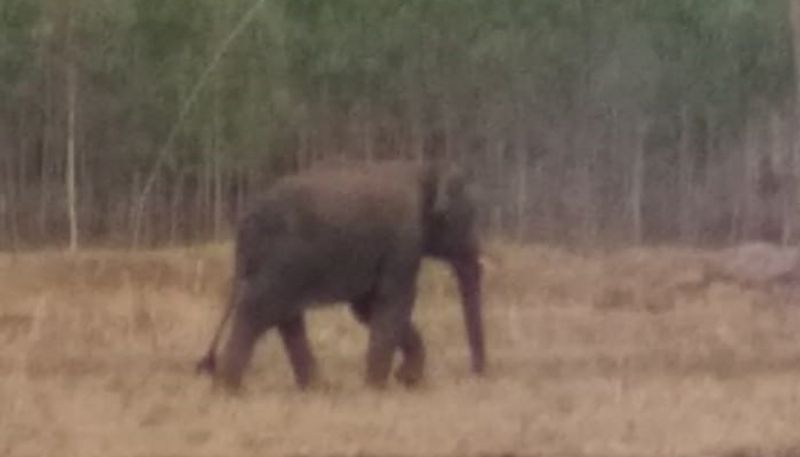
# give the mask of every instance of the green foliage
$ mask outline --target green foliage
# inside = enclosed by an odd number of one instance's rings
[[[34,54],[37,33],[42,33],[38,23],[40,13],[39,4],[28,0],[4,0],[0,5],[0,96],[4,98],[12,96],[11,90],[22,82],[25,78],[30,76],[31,66],[30,56]]]
[[[679,113],[688,108],[693,119],[711,115],[718,129],[735,136],[757,104],[781,104],[793,91],[791,39],[787,0],[268,0],[225,51],[191,106],[186,104],[191,92],[253,0],[73,0],[77,54],[80,63],[82,154],[109,170],[109,186],[149,170],[184,106],[190,109],[166,162],[167,173],[187,172],[200,182],[211,157],[226,171],[273,167],[276,160],[293,159],[304,153],[323,155],[326,148],[347,150],[372,131],[374,148],[387,148],[390,156],[413,142],[429,142],[444,130],[463,155],[476,143],[490,159],[501,143],[511,145],[529,132],[548,132],[551,125],[568,125],[589,119],[648,118],[657,131],[652,133],[664,150],[674,149],[678,143]],[[62,11],[55,0],[3,0],[0,4],[0,96],[36,111],[58,93],[58,56],[47,52],[65,38],[55,26]],[[545,148],[544,140],[523,146],[532,161],[542,155],[571,164],[585,152]],[[32,79],[50,87],[40,94],[19,89]],[[10,107],[0,105],[0,119],[11,114]],[[618,145],[605,142],[598,150],[614,150]],[[51,64],[48,77],[42,61]]]
[[[461,97],[478,90],[485,99],[525,98],[556,111],[575,103],[585,103],[587,90],[598,104],[667,113],[684,104],[719,112],[722,116],[740,116],[754,99],[780,99],[791,86],[791,64],[785,2],[777,0],[643,0],[453,1],[273,0],[230,50],[202,98],[188,136],[196,136],[207,129],[211,110],[223,125],[220,131],[232,148],[258,123],[266,133],[273,123],[298,126],[297,106],[327,105],[345,110],[357,103],[388,106],[406,101],[410,84],[434,99]],[[165,135],[187,93],[248,2],[242,0],[222,3],[202,0],[129,0],[103,10],[96,1],[79,3],[88,12],[111,14],[103,20],[84,24],[83,54],[94,58],[93,69],[114,88],[114,97],[140,113],[140,125],[156,144]],[[3,78],[7,83],[18,78],[26,55],[31,55],[37,10],[35,2],[15,0],[3,3]],[[130,18],[115,12],[128,7]]]

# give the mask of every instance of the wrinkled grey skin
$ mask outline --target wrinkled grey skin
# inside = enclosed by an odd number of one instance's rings
[[[454,168],[406,162],[385,162],[376,164],[312,170],[280,180],[241,222],[235,240],[235,271],[231,302],[206,355],[198,364],[198,370],[212,373],[217,381],[232,390],[238,389],[258,338],[270,328],[277,327],[292,366],[297,385],[303,389],[317,381],[317,365],[309,345],[303,313],[309,307],[336,302],[348,302],[355,315],[369,330],[366,383],[379,389],[386,386],[396,348],[404,357],[394,376],[405,385],[413,385],[423,378],[425,355],[423,341],[411,319],[416,293],[416,280],[423,255],[449,262],[458,282],[474,372],[480,374],[485,370],[485,353],[481,309],[481,275],[478,239],[475,228],[475,209],[464,176]],[[215,357],[217,343],[229,315],[234,321],[217,361]]]

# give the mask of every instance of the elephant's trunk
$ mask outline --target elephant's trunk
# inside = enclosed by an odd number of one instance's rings
[[[466,332],[471,353],[473,372],[480,374],[485,371],[485,348],[482,315],[481,276],[481,267],[477,255],[469,255],[456,260],[452,263],[457,278],[463,309]]]

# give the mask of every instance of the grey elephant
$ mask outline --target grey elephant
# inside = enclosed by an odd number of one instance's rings
[[[398,348],[404,357],[394,376],[405,385],[414,385],[423,378],[425,351],[422,339],[411,318],[416,295],[416,280],[423,256],[444,260],[451,266],[458,283],[471,355],[471,370],[479,375],[485,371],[486,359],[482,318],[481,275],[475,206],[465,174],[454,167],[431,163],[389,161],[363,165],[323,167],[283,178],[276,183],[239,223],[235,240],[235,267],[230,302],[216,330],[207,355],[198,362],[197,371],[211,373],[216,381],[234,391],[238,389],[258,338],[271,327],[278,329],[294,373],[296,384],[302,389],[318,381],[317,365],[308,341],[303,312],[311,307],[340,302],[349,303],[356,318],[368,328],[366,384],[379,389],[387,385],[394,353]],[[234,319],[217,361],[214,354],[228,318]]]

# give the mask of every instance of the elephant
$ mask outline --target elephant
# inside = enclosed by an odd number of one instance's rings
[[[236,225],[233,276],[230,299],[206,354],[197,364],[197,372],[208,372],[217,384],[238,392],[257,339],[272,327],[278,329],[298,387],[302,390],[319,382],[317,363],[310,348],[304,317],[305,310],[337,303],[349,304],[353,314],[368,330],[365,385],[379,389],[387,386],[396,349],[402,353],[402,361],[394,374],[398,382],[411,388],[423,379],[425,359],[423,339],[411,318],[417,291],[417,277],[423,257],[446,262],[457,280],[473,371],[478,377],[485,372],[486,362],[482,309],[480,242],[476,224],[477,206],[466,171],[456,166],[431,162],[388,160],[368,164],[324,166],[283,177],[276,181]],[[217,362],[215,353],[227,320],[233,320]]]

